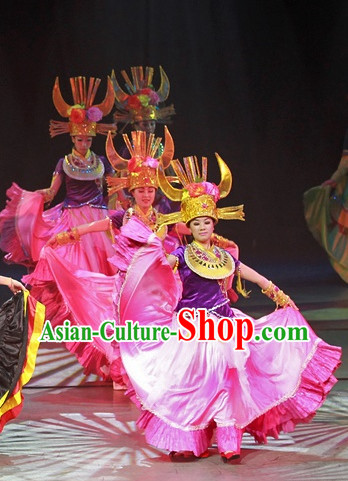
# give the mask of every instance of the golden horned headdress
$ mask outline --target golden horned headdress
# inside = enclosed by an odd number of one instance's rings
[[[70,78],[71,87],[74,105],[70,105],[65,102],[60,91],[59,80],[57,76],[53,89],[53,102],[59,114],[63,117],[69,118],[69,122],[58,121],[50,120],[50,133],[51,137],[61,134],[68,133],[72,136],[79,135],[96,136],[97,133],[106,135],[110,130],[114,135],[117,127],[113,124],[97,124],[102,118],[110,113],[113,106],[114,98],[114,93],[112,83],[109,76],[107,80],[107,91],[104,99],[101,103],[94,105],[93,104],[101,80],[98,78],[90,77],[87,89],[86,77],[79,76]]]
[[[114,70],[112,71],[111,78],[114,88],[116,112],[114,114],[114,121],[128,124],[145,120],[155,120],[159,122],[166,123],[169,121],[171,116],[175,114],[175,110],[173,105],[167,106],[160,106],[168,97],[170,89],[169,79],[161,66],[159,68],[161,79],[160,88],[156,92],[152,85],[152,81],[154,72],[154,68],[150,67],[145,67],[145,74],[142,66],[131,67],[132,81],[130,79],[126,71],[122,69],[121,73],[126,83],[125,87],[128,92],[127,94],[118,84]]]
[[[161,137],[155,138],[154,134],[149,134],[148,139],[145,131],[131,131],[132,143],[127,134],[123,134],[123,138],[130,153],[131,159],[124,159],[115,151],[111,135],[109,132],[106,143],[106,154],[111,164],[116,171],[121,173],[121,177],[116,177],[108,176],[107,179],[109,196],[113,194],[122,188],[126,188],[130,191],[136,188],[145,186],[158,188],[157,169],[160,161],[164,168],[168,167],[174,155],[174,142],[166,126],[165,129],[165,143],[163,152],[157,159],[155,156],[161,141]],[[127,174],[122,178],[122,173]]]
[[[227,165],[217,153],[215,154],[219,167],[221,176],[221,180],[218,186],[207,181],[207,157],[202,157],[202,168],[200,172],[197,157],[193,156],[187,157],[183,159],[184,165],[183,167],[178,159],[173,160],[171,164],[180,182],[183,186],[183,189],[179,189],[172,186],[169,182],[165,174],[162,165],[158,170],[158,178],[159,186],[165,195],[172,201],[181,201],[181,208],[180,212],[175,212],[161,216],[161,223],[167,224],[176,223],[181,221],[187,224],[194,218],[206,216],[213,218],[216,222],[220,219],[232,220],[230,219],[244,220],[243,205],[229,207],[217,208],[216,203],[219,199],[227,196],[231,190],[232,184],[232,175],[230,170]]]

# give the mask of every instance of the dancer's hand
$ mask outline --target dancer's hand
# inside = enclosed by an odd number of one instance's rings
[[[26,290],[25,286],[19,281],[11,278],[11,281],[9,286],[10,290],[14,293],[16,293],[22,290]]]
[[[42,195],[44,199],[44,203],[51,203],[54,197],[54,193],[52,189],[51,188],[47,188],[45,189],[41,189],[34,191]]]
[[[4,276],[0,276],[0,284],[7,286],[13,293],[16,293],[20,291],[20,290],[24,290],[26,289],[24,285],[20,282],[15,279],[13,279],[10,277]]]
[[[73,227],[73,228],[60,232],[53,237],[47,242],[46,246],[48,246],[54,248],[58,246],[62,246],[67,244],[71,244],[79,241],[80,239],[80,234],[78,228],[79,227]],[[108,218],[106,222],[109,222]]]
[[[299,310],[299,309],[295,303],[291,298],[289,298],[288,303],[286,306],[282,306],[285,307],[291,307],[295,309],[295,310]]]
[[[274,302],[276,303],[277,308],[279,307],[283,308],[287,307],[291,307],[299,311],[299,309],[291,298],[287,295],[275,285],[274,285],[272,281],[268,281],[267,286],[261,286],[261,292],[264,294]]]
[[[54,249],[54,248],[58,247],[58,243],[57,240],[56,235],[55,235],[51,237],[46,244],[45,247],[50,247]]]

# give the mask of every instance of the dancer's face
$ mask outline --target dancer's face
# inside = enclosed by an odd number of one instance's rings
[[[147,135],[151,133],[155,133],[156,125],[156,121],[154,120],[145,120],[134,123],[135,129],[139,131],[145,131]]]
[[[134,198],[136,203],[140,208],[141,209],[146,212],[152,205],[155,199],[156,189],[153,187],[138,187],[140,188],[135,188],[132,192]]]
[[[85,156],[90,148],[92,144],[93,138],[92,136],[78,135],[71,137],[74,145],[75,150],[82,155]]]
[[[214,230],[214,220],[209,217],[198,217],[189,222],[189,227],[195,240],[202,243],[206,243],[209,241],[212,234]]]

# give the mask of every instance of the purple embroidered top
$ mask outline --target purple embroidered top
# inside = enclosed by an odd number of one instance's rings
[[[177,306],[176,311],[178,311],[183,308],[204,308],[217,314],[224,317],[233,317],[233,311],[229,305],[230,301],[223,293],[217,280],[204,278],[192,271],[185,262],[184,254],[186,247],[184,246],[180,246],[170,254],[177,256],[179,260],[178,270],[183,286],[182,297]],[[238,266],[240,262],[234,258],[235,265]]]
[[[55,173],[62,175],[65,180],[66,194],[64,201],[64,208],[73,208],[80,207],[87,204],[94,207],[107,208],[104,200],[102,179],[90,180],[78,180],[70,177],[63,171],[63,164],[64,158],[60,158],[58,162],[55,171]],[[103,162],[105,170],[105,174],[112,174],[113,170],[107,159],[103,156],[99,156],[99,159]]]

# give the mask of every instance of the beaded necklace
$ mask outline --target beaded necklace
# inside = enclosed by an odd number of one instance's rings
[[[103,177],[105,171],[103,162],[101,162],[100,158],[93,152],[89,150],[87,153],[86,157],[82,156],[74,149],[73,149],[72,153],[65,156],[63,164],[63,169],[66,174],[70,177],[79,180],[94,180],[99,179]]]

